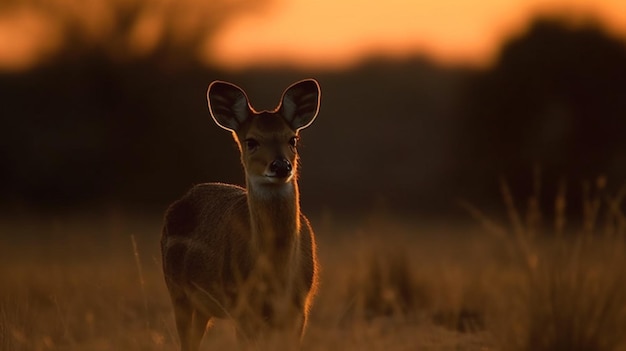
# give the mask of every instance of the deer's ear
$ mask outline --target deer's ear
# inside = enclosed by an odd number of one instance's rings
[[[321,92],[318,82],[313,79],[306,79],[293,84],[286,89],[281,100],[281,104],[279,110],[284,118],[289,123],[293,130],[299,130],[307,127],[313,122],[317,115],[319,110]]]
[[[207,92],[207,99],[210,114],[217,125],[227,130],[235,131],[247,120],[250,115],[250,110],[247,96],[243,90],[237,86],[233,84],[221,81],[214,81],[209,86]]]

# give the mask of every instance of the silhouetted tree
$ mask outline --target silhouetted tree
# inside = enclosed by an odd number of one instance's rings
[[[183,65],[196,62],[202,58],[202,52],[220,27],[237,15],[264,10],[273,0],[214,0],[208,1],[186,0],[164,1],[140,0],[113,0],[94,2],[78,0],[6,0],[0,6],[0,12],[8,13],[16,8],[29,10],[43,16],[59,27],[62,40],[62,49],[58,51],[58,60],[63,61],[69,58],[88,59],[93,55],[104,56],[116,62],[141,59],[152,61],[160,61],[164,65]]]
[[[48,17],[60,26],[64,43],[55,55],[28,72],[0,72],[0,202],[23,202],[29,205],[59,206],[106,200],[117,203],[127,199],[150,204],[156,199],[172,198],[208,171],[206,167],[198,169],[199,160],[217,169],[216,174],[220,175],[222,153],[205,154],[213,136],[205,129],[208,125],[204,92],[208,83],[217,76],[215,72],[200,62],[199,52],[220,26],[237,14],[260,9],[271,1],[238,0],[189,1],[114,0],[94,3],[80,0],[9,0],[0,6],[0,12],[8,13],[17,7],[28,9]],[[155,21],[157,37],[153,46],[142,52],[135,51],[133,37],[146,20]],[[228,135],[219,134],[218,143],[224,145],[228,143]],[[88,23],[95,18],[103,19],[101,24]],[[162,187],[163,182],[175,185]]]
[[[608,175],[609,179],[618,182],[626,181],[626,113],[626,45],[624,41],[611,36],[593,23],[574,25],[557,18],[540,18],[533,22],[526,33],[509,41],[503,46],[500,57],[493,69],[476,75],[470,85],[467,96],[467,113],[460,128],[459,149],[460,175],[471,183],[476,197],[495,192],[484,190],[488,188],[497,189],[497,176],[503,176],[511,182],[519,194],[528,195],[532,181],[532,168],[538,166],[543,170],[545,178],[556,184],[562,176],[577,188],[584,179],[591,180],[600,175]]]

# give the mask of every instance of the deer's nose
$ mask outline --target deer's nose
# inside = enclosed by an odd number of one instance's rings
[[[282,158],[284,159],[277,159],[275,160],[271,163],[269,168],[270,172],[274,174],[274,176],[282,178],[286,177],[290,175],[292,170],[292,166],[289,160]]]

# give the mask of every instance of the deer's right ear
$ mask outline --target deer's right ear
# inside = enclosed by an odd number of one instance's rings
[[[236,131],[246,119],[250,116],[250,110],[247,96],[242,89],[233,84],[221,81],[214,81],[209,86],[207,92],[207,99],[210,114],[218,126],[231,131]]]
[[[321,91],[317,81],[313,79],[307,79],[295,83],[288,87],[283,94],[281,101],[280,109],[285,119],[291,126],[295,130],[303,129],[309,126],[315,119],[319,111]]]

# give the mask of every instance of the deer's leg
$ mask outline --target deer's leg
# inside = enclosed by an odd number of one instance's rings
[[[193,311],[190,302],[186,297],[176,297],[172,296],[172,300],[175,317],[176,326],[180,342],[181,351],[191,351],[193,350],[190,345],[190,333],[193,317]]]
[[[180,340],[180,347],[181,351],[187,351],[191,350],[189,347],[189,331],[191,326],[191,322],[193,317],[193,310],[191,309],[191,305],[189,301],[186,297],[176,297],[172,296],[172,305],[174,308],[174,317],[176,321],[176,330],[178,333],[178,337]]]
[[[196,309],[192,314],[192,322],[190,330],[189,341],[189,345],[190,349],[195,351],[199,349],[200,344],[205,333],[211,317],[207,315]]]
[[[180,341],[181,351],[197,351],[208,324],[210,317],[198,310],[194,309],[190,301],[185,297],[173,297],[172,300],[174,309],[176,325]]]
[[[198,308],[197,302],[190,298],[190,296],[177,286],[169,283],[168,287],[174,311],[176,326],[180,342],[181,351],[198,351],[203,337],[213,316],[210,312],[202,308]]]

